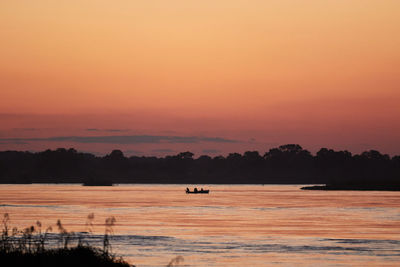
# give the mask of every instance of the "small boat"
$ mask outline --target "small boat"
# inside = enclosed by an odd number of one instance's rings
[[[211,190],[206,190],[200,189],[202,190],[197,190],[197,188],[196,188],[192,191],[190,191],[187,187],[186,192],[186,194],[209,194],[209,191]]]

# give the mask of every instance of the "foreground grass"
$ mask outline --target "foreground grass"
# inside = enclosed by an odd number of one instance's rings
[[[75,234],[66,230],[62,225],[59,219],[56,224],[58,231],[58,247],[50,246],[48,241],[48,234],[52,231],[52,227],[49,227],[43,232],[41,222],[37,222],[36,226],[31,226],[22,230],[15,228],[12,229],[8,226],[9,218],[8,214],[5,214],[2,222],[3,226],[0,237],[0,266],[27,267],[110,267],[130,267],[130,265],[121,258],[117,258],[111,251],[111,246],[109,241],[109,237],[112,232],[112,227],[116,221],[114,217],[107,218],[105,222],[105,233],[103,239],[103,248],[98,248],[83,242],[80,237],[77,244],[71,246],[70,243]],[[94,215],[90,213],[86,224],[90,229],[92,222]]]
[[[78,246],[70,248],[48,249],[41,251],[35,251],[27,252],[19,250],[10,251],[10,252],[0,250],[0,266],[13,266],[20,267],[18,266],[40,267],[92,267],[127,267],[131,266],[120,258],[118,259],[111,255],[101,250],[91,246]]]

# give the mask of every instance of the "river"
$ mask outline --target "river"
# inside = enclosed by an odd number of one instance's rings
[[[10,214],[9,226],[23,228],[40,221],[43,229],[48,226],[53,226],[53,232],[57,232],[56,222],[59,218],[66,229],[84,235],[89,242],[101,246],[105,219],[113,216],[116,220],[111,239],[112,251],[139,267],[166,266],[174,257],[181,256],[184,261],[177,266],[400,266],[400,192],[358,191],[304,191],[297,185],[197,185],[211,190],[209,194],[185,194],[186,185],[118,185],[110,187],[86,187],[78,185],[34,185],[0,185],[0,212]],[[88,214],[95,214],[92,220],[88,219]]]

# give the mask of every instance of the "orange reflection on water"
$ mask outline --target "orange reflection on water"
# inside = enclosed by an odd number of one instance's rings
[[[243,266],[293,265],[300,266],[330,266],[335,264],[377,266],[395,266],[400,257],[391,249],[400,238],[400,192],[379,192],[305,191],[299,190],[300,186],[282,185],[261,186],[257,185],[218,185],[206,186],[211,189],[210,195],[188,195],[183,191],[187,186],[175,185],[124,185],[109,187],[86,187],[75,185],[1,185],[0,190],[1,212],[10,214],[12,226],[25,227],[39,220],[46,226],[55,224],[56,220],[60,219],[68,230],[77,232],[85,231],[86,216],[90,213],[95,213],[94,232],[100,234],[104,232],[104,219],[112,215],[118,220],[114,229],[115,235],[148,237],[153,236],[170,237],[174,239],[148,245],[145,249],[131,244],[128,237],[128,244],[116,242],[115,248],[137,265],[161,265],[177,254],[185,256],[185,264],[192,266],[224,266],[228,265]],[[391,254],[385,257],[379,254],[381,250]],[[158,251],[156,246],[164,246],[165,251]],[[180,246],[189,250],[174,250]],[[197,244],[198,239],[205,243]]]

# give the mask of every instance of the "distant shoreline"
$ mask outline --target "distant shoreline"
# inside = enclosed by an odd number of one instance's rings
[[[240,183],[236,182],[230,183],[209,183],[200,181],[198,182],[142,182],[119,182],[103,184],[87,184],[83,182],[78,182],[74,183],[68,182],[62,183],[64,182],[25,182],[27,183],[19,182],[14,183],[8,182],[0,182],[0,185],[27,185],[32,184],[39,185],[41,184],[46,185],[50,184],[59,185],[70,185],[93,186],[104,186],[127,185],[140,185],[147,184],[152,185],[150,184],[161,185],[197,185],[197,184],[201,185],[205,184],[210,185],[258,185],[262,186],[267,185],[310,185],[310,183],[283,183],[285,182],[275,183]]]
[[[99,184],[70,183],[0,183],[0,185],[27,185],[31,184],[40,185],[40,184],[47,185],[51,184],[58,185],[78,185],[88,187],[86,186],[92,187],[105,186],[109,187],[119,185],[140,185],[144,184],[153,185],[184,185],[193,184],[222,185],[257,185],[261,186],[276,185],[299,185],[297,186],[307,185],[300,188],[302,190],[310,190],[333,191],[400,191],[400,185],[310,185],[310,183],[267,183],[263,184],[255,183],[180,183],[152,182],[142,183],[121,183]]]
[[[314,190],[333,191],[400,191],[400,185],[322,185],[318,185],[316,186],[310,186],[302,187],[301,190]]]
[[[335,151],[331,149],[322,148],[314,155],[297,144],[286,144],[270,150],[262,155],[257,151],[247,151],[242,154],[238,153],[230,153],[229,155],[212,157],[205,155],[195,158],[193,153],[187,151],[161,158],[149,156],[136,156],[126,157],[121,150],[114,150],[108,155],[101,157],[88,153],[79,152],[73,148],[67,149],[61,148],[39,152],[7,151],[0,152],[0,183],[17,183],[21,184],[38,183],[83,183],[89,186],[133,183],[148,184],[152,183],[159,184],[297,184],[306,186],[315,185],[335,184],[339,185],[358,184],[372,185],[376,184],[387,185],[400,185],[400,155],[391,157],[374,150],[367,151],[354,155],[347,151]]]

